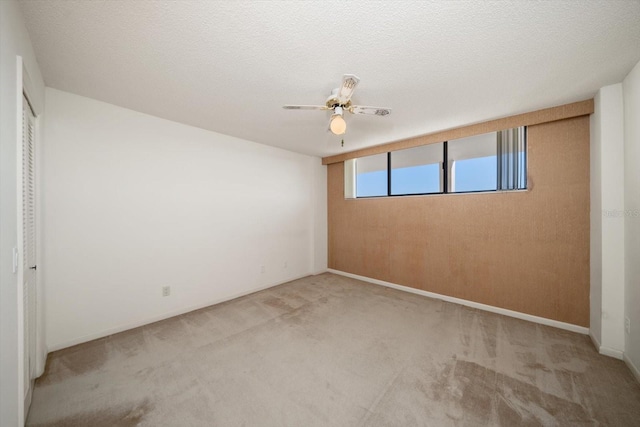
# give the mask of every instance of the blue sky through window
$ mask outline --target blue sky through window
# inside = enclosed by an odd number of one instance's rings
[[[496,190],[497,184],[497,156],[488,156],[455,161],[455,192],[478,191]]]
[[[362,197],[385,196],[387,195],[387,173],[386,169],[381,171],[363,173],[358,173],[356,180],[356,197]]]
[[[484,191],[496,190],[497,172],[497,156],[488,156],[455,161],[455,192]],[[391,190],[391,195],[440,193],[440,177],[439,164],[430,164],[403,168],[392,169]],[[387,170],[373,172],[359,173],[356,180],[356,197],[387,196]],[[525,168],[522,168],[520,179],[524,183]],[[522,164],[524,164],[524,153],[520,154]]]
[[[392,170],[392,194],[396,195],[405,194],[413,194],[436,193],[440,192],[440,181],[439,164],[431,164],[412,167],[398,168]],[[358,174],[356,182],[356,196],[360,197],[387,196],[387,177],[386,170]]]
[[[392,186],[391,190],[391,194],[395,195],[408,194],[435,193],[440,192],[440,164],[430,164],[417,166],[393,169],[391,182]]]

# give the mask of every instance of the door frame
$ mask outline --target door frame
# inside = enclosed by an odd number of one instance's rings
[[[29,350],[24,348],[24,295],[23,291],[24,273],[24,255],[23,190],[23,128],[22,124],[23,104],[23,97],[27,98],[34,115],[35,136],[34,141],[34,166],[35,182],[34,203],[37,205],[35,219],[36,236],[35,234],[36,248],[35,258],[38,264],[41,257],[41,200],[39,180],[40,169],[38,160],[42,138],[42,114],[44,109],[43,100],[36,96],[36,91],[22,58],[18,54],[17,59],[17,131],[16,169],[17,193],[17,247],[18,251],[17,274],[17,309],[18,361],[18,395],[19,399],[18,418],[20,425],[24,425],[28,414],[34,380],[29,384],[24,384],[24,353]],[[38,376],[43,372],[46,358],[46,347],[44,339],[44,316],[43,305],[44,299],[41,274],[35,274],[35,294],[36,306],[35,325],[36,329],[34,362],[35,366],[34,376]],[[29,395],[25,394],[29,386]]]

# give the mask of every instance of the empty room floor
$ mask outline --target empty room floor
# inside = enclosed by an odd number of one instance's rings
[[[50,354],[45,374],[37,381],[27,425],[34,426],[356,426],[593,425],[629,426],[640,424],[640,385],[622,361],[599,355],[586,336],[326,273],[301,279],[217,305]]]

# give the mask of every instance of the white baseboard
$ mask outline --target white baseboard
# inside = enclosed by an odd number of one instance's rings
[[[623,360],[624,355],[623,351],[617,350],[609,347],[603,346],[599,346],[598,349],[600,354],[611,357],[621,360]]]
[[[329,272],[379,285],[396,289],[428,297],[458,304],[515,318],[558,328],[587,335],[590,329],[584,327],[554,320],[493,306],[462,299],[413,288],[363,276],[332,269],[328,269]]]
[[[599,351],[601,346],[601,345],[598,339],[593,335],[591,331],[590,330],[589,337],[591,338],[592,342],[597,350]]]
[[[254,293],[273,287],[309,276],[309,273],[301,276],[292,278],[282,281],[254,288],[235,294],[221,298],[209,301],[196,305],[168,312],[142,320],[125,324],[95,333],[89,334],[64,342],[48,346],[48,351],[52,352],[115,334],[173,317],[214,305],[231,300]]]
[[[626,364],[629,368],[638,382],[640,382],[640,369],[636,366],[633,363],[628,357],[625,353],[623,357],[623,359]]]
[[[591,339],[594,346],[599,353],[600,354],[618,359],[623,361],[624,353],[621,351],[617,350],[607,347],[601,345],[599,340],[590,332],[589,335]]]

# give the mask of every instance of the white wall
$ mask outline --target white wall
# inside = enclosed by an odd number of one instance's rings
[[[312,210],[313,216],[313,221],[312,226],[314,230],[314,242],[311,248],[313,263],[312,274],[318,274],[327,271],[328,263],[328,222],[327,199],[327,167],[322,165],[321,159],[313,162],[314,195],[313,200],[314,205]]]
[[[640,63],[638,63],[621,83],[601,88],[595,98],[595,110],[591,120],[591,314],[590,333],[601,353],[623,359],[640,382],[640,262],[640,175],[638,167],[640,163]],[[625,331],[625,318],[630,320],[630,332]]]
[[[47,291],[47,333],[50,349],[56,349],[203,306],[295,278],[326,270],[326,172],[319,159],[191,127],[56,90],[47,88],[44,160],[44,251],[43,269]],[[171,286],[171,297],[161,297],[161,286]]]
[[[591,142],[591,317],[591,333],[602,353],[619,358],[623,358],[624,346],[624,286],[625,258],[624,249],[625,233],[623,212],[624,208],[624,137],[622,84],[618,83],[600,89],[595,98],[595,111],[592,117]]]
[[[590,118],[590,317],[589,332],[595,345],[599,350],[602,340],[602,222],[603,218],[602,211],[602,181],[601,154],[602,150],[601,109],[600,97],[598,93],[594,99],[594,113]]]
[[[0,1],[0,425],[4,427],[22,425],[24,416],[22,405],[22,358],[19,331],[22,326],[21,315],[17,307],[22,295],[17,275],[13,273],[12,262],[12,249],[18,246],[17,201],[18,148],[20,136],[22,78],[18,63],[18,56],[22,57],[23,67],[29,75],[32,85],[31,97],[35,104],[42,104],[45,96],[44,85],[21,13],[15,1]]]
[[[640,61],[623,81],[625,157],[624,161],[625,179],[625,246],[626,265],[625,276],[625,314],[630,319],[631,327],[630,334],[625,334],[625,358],[640,382],[640,219]]]

